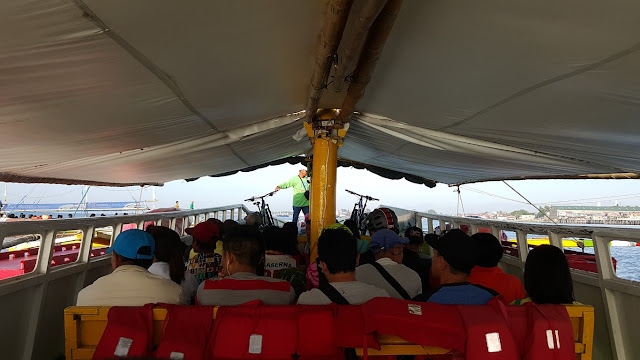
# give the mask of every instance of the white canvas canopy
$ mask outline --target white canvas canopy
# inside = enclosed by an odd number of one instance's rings
[[[219,174],[254,167],[311,151],[307,137],[294,136],[301,130],[317,53],[318,38],[329,12],[329,0],[225,1],[180,2],[176,1],[8,0],[0,3],[0,181],[17,181],[124,185],[163,183],[170,180]],[[450,184],[506,178],[571,177],[589,174],[617,174],[628,178],[640,173],[640,76],[640,1],[548,1],[404,0],[363,98],[357,103],[343,147],[339,151],[340,159]],[[321,108],[341,108],[349,83],[339,92],[329,85],[318,102]],[[343,42],[357,23],[353,13],[348,19]],[[351,11],[366,6],[370,0],[355,0]],[[345,41],[336,54],[344,55]]]

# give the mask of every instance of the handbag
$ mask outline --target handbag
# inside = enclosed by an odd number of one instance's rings
[[[310,192],[306,187],[302,178],[299,177],[302,183],[303,188],[306,190],[304,193],[305,198],[308,200],[309,200],[310,194]]]

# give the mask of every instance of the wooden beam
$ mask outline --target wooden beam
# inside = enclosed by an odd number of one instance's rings
[[[390,33],[402,4],[402,0],[389,0],[373,24],[361,55],[346,97],[341,108],[339,120],[345,122],[349,120],[354,111],[356,105],[362,97],[374,71],[379,58]]]
[[[309,97],[307,101],[305,117],[305,122],[311,122],[315,116],[318,108],[318,104],[323,90],[326,86],[328,77],[334,60],[334,56],[340,43],[353,1],[354,0],[331,0],[329,7],[319,38],[309,92]]]

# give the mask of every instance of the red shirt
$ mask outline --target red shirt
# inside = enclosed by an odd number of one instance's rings
[[[527,296],[521,281],[516,277],[510,274],[506,274],[498,267],[487,268],[476,266],[472,270],[468,280],[471,284],[477,284],[494,290],[504,297],[507,304],[513,301]]]

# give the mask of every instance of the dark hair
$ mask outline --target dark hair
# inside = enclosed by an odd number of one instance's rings
[[[356,239],[360,239],[360,231],[356,222],[350,219],[346,219],[343,224],[348,228],[349,228],[353,235]]]
[[[219,237],[222,238],[223,238],[225,233],[224,223],[219,219],[215,218],[209,218],[209,219],[205,221],[213,223],[218,227]]]
[[[283,224],[282,228],[284,236],[286,240],[288,248],[285,253],[289,255],[297,255],[300,253],[298,249],[298,228],[296,224],[292,222],[288,222]]]
[[[226,253],[230,253],[234,255],[240,264],[250,266],[257,269],[264,258],[265,248],[261,234],[256,227],[248,225],[239,225],[233,229],[230,233],[226,234],[226,237],[223,241],[223,249]]]
[[[318,240],[318,255],[321,261],[325,262],[327,266],[327,270],[332,274],[343,272],[351,272],[355,271],[358,253],[357,250],[357,240],[344,229],[324,229]]]
[[[497,266],[503,255],[503,250],[500,242],[492,233],[477,233],[471,236],[476,245],[476,252],[477,256],[476,261],[476,265],[482,267],[489,268]]]
[[[222,234],[230,232],[231,230],[237,226],[238,226],[238,224],[235,220],[229,219],[228,219],[224,221],[220,230]]]
[[[155,248],[154,255],[157,260],[161,262],[165,262],[169,264],[169,272],[171,280],[180,285],[185,276],[185,269],[183,255],[183,251],[181,245],[182,242],[178,233],[166,227],[150,225],[146,230],[155,240]]]
[[[423,234],[421,229],[415,226],[414,226],[407,228],[405,231],[404,236],[409,239],[411,245],[416,245],[421,246],[424,241]]]
[[[121,263],[124,265],[134,265],[142,267],[147,269],[153,264],[153,259],[134,259],[128,258],[119,254],[114,251],[114,255],[115,254],[121,258]],[[143,246],[138,249],[137,254],[147,255],[151,255],[151,246]]]
[[[552,245],[540,245],[531,250],[526,261],[524,273],[524,286],[527,293],[534,303],[541,304],[570,304],[574,301],[573,286],[570,271],[566,257],[562,250]]]

